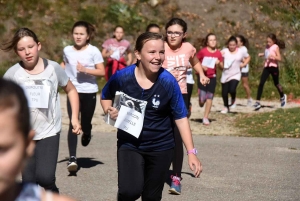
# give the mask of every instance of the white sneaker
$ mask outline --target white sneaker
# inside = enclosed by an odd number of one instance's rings
[[[226,107],[224,107],[221,111],[222,114],[225,114],[229,112],[228,108]]]
[[[251,98],[247,100],[247,106],[251,107],[252,105],[252,98]]]
[[[202,123],[205,125],[209,125],[210,123],[209,119],[207,118],[203,118]]]
[[[231,109],[236,108],[236,103],[235,103],[230,106]]]
[[[281,105],[281,107],[284,107],[285,106],[287,102],[287,97],[285,93],[284,95],[281,99],[280,97]]]

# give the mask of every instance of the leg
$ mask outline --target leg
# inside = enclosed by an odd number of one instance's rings
[[[73,134],[72,129],[73,128],[71,123],[71,119],[72,115],[71,107],[68,97],[67,99],[67,107],[68,115],[70,120],[68,134],[68,142],[69,154],[70,158],[72,156],[76,157],[77,143],[78,139],[77,141],[77,135]]]
[[[189,100],[187,100],[189,104],[188,109],[188,119],[190,117],[191,113],[191,97],[193,89],[193,84],[187,84],[188,99]]]
[[[229,83],[228,82],[226,83],[222,83],[222,95],[224,106],[224,107],[228,108],[229,107],[228,100],[229,87]]]
[[[206,95],[207,97],[206,92],[206,91],[199,89],[198,88],[198,92],[199,106],[202,107],[203,107],[206,101]]]
[[[237,80],[230,80],[229,83],[229,92],[231,96],[232,100],[232,104],[234,104],[236,97],[236,90],[239,83],[239,81]]]
[[[37,144],[36,149],[36,173],[37,183],[41,186],[47,190],[50,190],[54,192],[58,192],[58,189],[55,182],[56,180],[55,176],[57,160],[58,158],[59,144],[59,140],[60,136],[58,133],[57,135],[40,140]]]
[[[211,77],[210,82],[207,86],[206,101],[205,111],[204,114],[204,118],[208,118],[208,116],[211,110],[212,105],[212,101],[214,96],[216,85],[216,78],[212,78]]]
[[[93,124],[91,124],[95,109],[96,105],[96,93],[89,93],[84,94],[81,94],[82,98],[81,103],[81,121],[82,131],[87,135],[91,135],[92,125]]]
[[[141,195],[143,191],[144,181],[144,170],[145,162],[143,156],[138,151],[127,148],[120,147],[117,152],[118,170],[118,201],[134,201],[138,199]]]
[[[168,150],[159,152],[149,152],[144,154],[145,156],[145,180],[144,187],[142,195],[142,200],[145,201],[160,201],[162,198],[162,193],[164,185],[165,180],[167,176],[168,172],[171,162],[173,154],[173,149],[170,149],[172,150]]]
[[[33,155],[29,158],[22,173],[22,182],[31,183],[37,183],[36,178],[36,154],[37,148],[35,148]]]
[[[181,173],[184,154],[183,151],[183,143],[181,138],[180,133],[176,125],[174,127],[174,135],[175,143],[174,154],[172,166],[173,166],[173,174],[177,176],[177,177],[181,177]]]
[[[272,67],[271,69],[270,67],[270,72],[273,79],[274,84],[278,91],[281,99],[284,95],[282,87],[279,82],[279,69],[274,67]]]
[[[249,85],[249,81],[248,76],[246,77],[242,77],[242,80],[243,86],[246,92],[247,98],[248,99],[252,98],[251,97],[251,93]]]
[[[263,90],[264,85],[269,75],[269,71],[268,68],[270,67],[265,67],[262,73],[258,89],[257,96],[257,101],[260,101]]]

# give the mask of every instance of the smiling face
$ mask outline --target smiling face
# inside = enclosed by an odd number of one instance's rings
[[[186,34],[183,30],[183,27],[177,24],[175,24],[170,26],[169,26],[166,31],[168,45],[172,48],[178,48],[180,47],[183,40],[186,36]]]
[[[32,37],[28,36],[24,36],[19,40],[17,44],[16,51],[17,55],[19,56],[23,63],[25,67],[33,67],[38,63],[39,55],[38,51],[39,52],[41,48],[41,44],[40,43],[36,43]]]
[[[18,129],[17,124],[18,124],[16,116],[17,111],[15,108],[11,108],[3,109],[3,107],[0,111],[0,172],[0,195],[8,191],[14,184],[18,175],[21,171],[24,166],[27,157],[31,154],[33,150],[32,142],[30,143],[31,140],[33,136],[33,132],[29,134],[30,138],[30,142],[28,139],[25,139],[25,135]],[[28,148],[31,143],[32,149]]]
[[[165,56],[164,52],[165,52],[164,48],[164,44],[163,40],[159,39],[152,39],[154,40],[149,40],[146,42],[144,44],[140,52],[139,51],[135,51],[135,54],[137,58],[140,62],[140,67],[141,65],[145,72],[150,73],[157,73],[161,67],[162,64],[165,58]]]

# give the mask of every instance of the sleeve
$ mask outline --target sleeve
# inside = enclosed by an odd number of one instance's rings
[[[191,57],[194,58],[195,55],[196,57],[196,48],[192,45],[190,44],[191,51],[190,49],[191,53]]]
[[[69,78],[62,67],[59,64],[55,62],[51,62],[52,66],[53,65],[55,72],[57,76],[58,81],[58,85],[61,87],[65,87],[68,84]]]
[[[120,87],[118,86],[120,86],[119,81],[120,83],[119,75],[119,71],[118,71],[113,75],[111,77],[105,85],[103,89],[102,90],[101,95],[101,99],[106,100],[113,100],[115,96],[116,91],[118,91]]]
[[[97,64],[105,62],[104,61],[101,53],[97,47],[94,48],[93,60],[94,64]]]
[[[225,61],[224,60],[223,56],[222,55],[221,51],[218,51],[218,60],[221,62]]]
[[[187,117],[187,111],[182,94],[178,84],[175,78],[173,77],[172,76],[172,80],[170,83],[172,88],[173,89],[169,91],[173,92],[171,94],[171,107],[173,116],[175,120],[176,120]]]
[[[102,46],[104,49],[108,49],[109,47],[109,39],[105,41],[102,45]]]

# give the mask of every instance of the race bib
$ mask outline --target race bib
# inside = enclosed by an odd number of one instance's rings
[[[122,92],[117,91],[115,97],[113,107],[114,107],[119,110],[118,116],[115,122],[113,119],[111,119],[108,114],[104,118],[105,122],[132,135],[137,138],[139,138],[143,126],[145,111],[146,109],[147,101],[140,100],[133,98]]]
[[[217,59],[212,57],[204,57],[202,62],[202,66],[203,66],[213,69],[215,68],[215,64]]]
[[[50,91],[50,86],[44,85],[25,85],[21,86],[23,87],[26,98],[27,96],[28,103],[28,107],[33,108],[48,108],[49,99]]]

